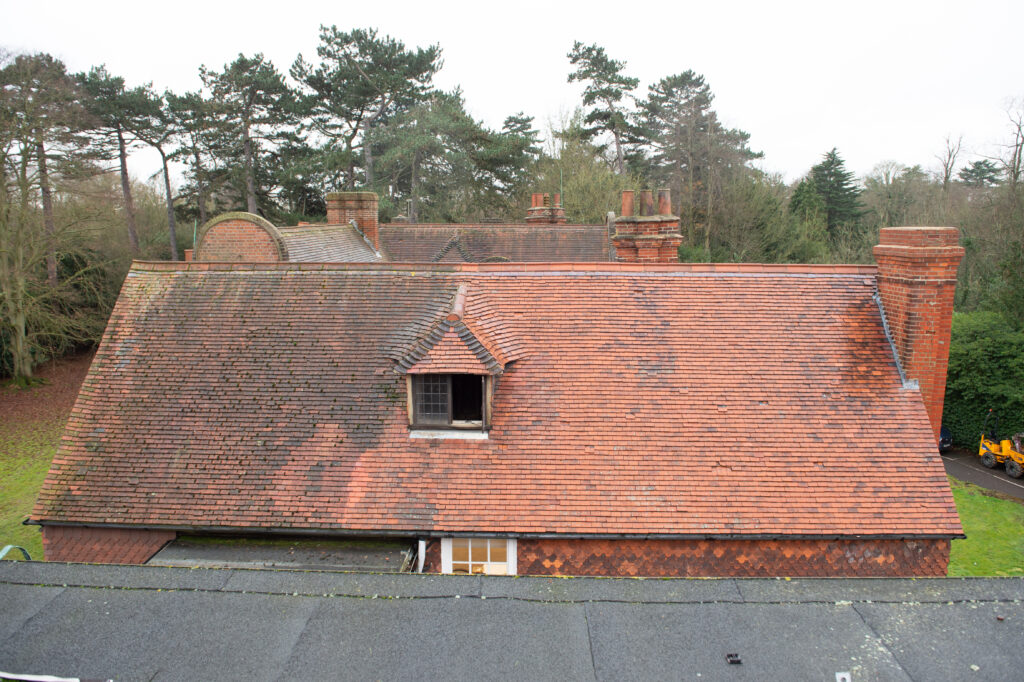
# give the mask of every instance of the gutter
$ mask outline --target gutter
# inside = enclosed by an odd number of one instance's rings
[[[932,539],[963,539],[967,535],[950,533],[828,534],[741,533],[564,533],[544,532],[536,533],[422,530],[340,529],[237,527],[233,526],[203,526],[144,524],[63,522],[55,522],[27,519],[22,524],[27,525],[142,530],[157,530],[190,533],[212,533],[225,534],[314,536],[419,538],[422,543],[426,538],[495,536],[499,537],[533,539],[634,539],[645,540],[909,540]]]

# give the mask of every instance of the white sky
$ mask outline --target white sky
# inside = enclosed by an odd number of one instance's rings
[[[966,160],[999,153],[998,144],[1008,138],[1007,108],[1024,97],[1024,54],[1019,47],[1024,8],[1022,0],[930,1],[793,2],[784,0],[753,2],[411,2],[407,0],[328,2],[193,2],[17,2],[4,0],[0,15],[0,46],[16,52],[50,52],[77,72],[102,63],[133,85],[151,81],[158,90],[196,90],[200,64],[219,69],[240,53],[262,52],[285,74],[298,54],[314,60],[320,23],[342,28],[373,27],[412,46],[441,45],[445,64],[435,83],[444,88],[462,86],[469,112],[494,128],[518,110],[536,117],[540,129],[573,111],[583,88],[565,81],[570,68],[566,55],[575,40],[604,46],[611,57],[627,62],[627,73],[640,79],[639,95],[662,77],[690,69],[704,75],[716,97],[714,105],[724,123],[751,133],[751,147],[766,154],[760,166],[794,181],[834,146],[858,176],[886,159],[932,169],[948,135],[963,135]],[[155,155],[137,154],[130,160],[132,173],[144,179],[159,168]]]

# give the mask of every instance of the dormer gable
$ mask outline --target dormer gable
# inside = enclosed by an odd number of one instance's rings
[[[467,285],[461,285],[457,292],[450,312],[431,326],[428,332],[415,341],[397,360],[396,372],[403,374],[453,374],[498,375],[503,372],[507,361],[497,346],[475,327],[471,321],[464,319]]]

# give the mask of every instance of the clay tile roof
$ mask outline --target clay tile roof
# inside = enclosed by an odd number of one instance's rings
[[[499,374],[504,367],[461,321],[440,320],[426,337],[414,346],[410,351],[399,363],[399,371],[412,374],[429,373]]]
[[[380,244],[393,262],[485,262],[491,260],[522,262],[554,261],[603,262],[610,260],[610,244],[606,225],[532,225],[522,224],[500,225],[397,224],[379,226]]]
[[[358,231],[349,224],[335,225],[323,225],[316,224],[277,228],[286,246],[289,262],[367,262],[380,261],[381,257]]]
[[[38,521],[193,528],[294,528],[376,533],[486,532],[532,534],[749,537],[953,536],[962,532],[919,391],[903,386],[881,322],[873,268],[860,266],[545,264],[135,264],[131,269],[32,515]],[[409,438],[404,377],[395,373],[396,361],[441,322],[450,324],[433,348],[471,351],[475,359],[515,356],[494,383],[492,427],[486,440]],[[464,287],[463,318],[449,321],[460,287]],[[478,339],[484,351],[466,344],[464,333]]]

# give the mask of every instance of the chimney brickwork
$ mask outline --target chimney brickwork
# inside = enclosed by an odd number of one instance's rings
[[[528,210],[526,220],[527,224],[566,224],[565,212],[561,202],[561,195],[556,193],[552,196],[547,193],[532,193],[531,198],[531,206]]]
[[[653,191],[647,190],[640,192],[640,215],[634,215],[635,198],[633,190],[622,191],[622,215],[614,220],[615,233],[612,239],[616,252],[616,259],[621,262],[662,263],[671,263],[678,262],[678,249],[682,241],[680,230],[679,217],[671,214],[671,198],[669,190],[663,189],[658,192],[657,213],[655,213],[655,204]]]
[[[378,224],[379,220],[378,205],[378,195],[374,192],[361,191],[357,192],[331,192],[326,195],[327,213],[327,223],[331,225],[346,224],[350,221],[355,221],[357,227],[370,242],[375,250],[380,251]]]
[[[878,288],[887,323],[906,377],[919,382],[922,395],[937,442],[941,425],[948,359],[952,316],[958,267],[965,250],[958,245],[959,231],[953,227],[890,227],[881,229],[879,244],[873,248],[878,268]]]

